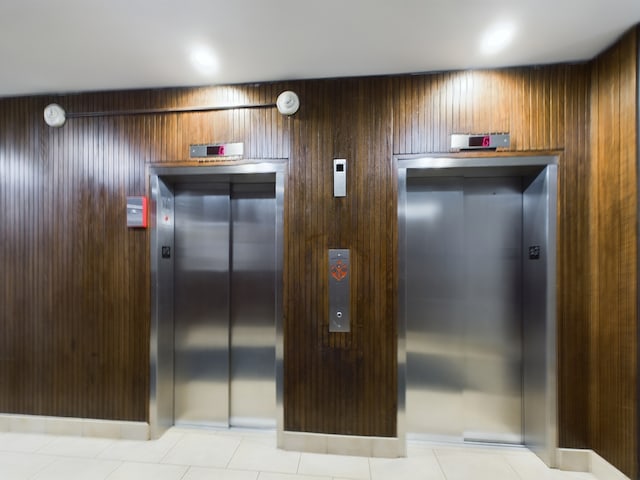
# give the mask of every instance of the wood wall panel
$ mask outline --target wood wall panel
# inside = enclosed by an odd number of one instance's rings
[[[584,127],[590,123],[589,101],[591,89],[590,65],[573,66],[573,72],[568,74],[563,95],[565,99],[564,118],[565,144],[559,163],[557,274],[558,330],[558,413],[560,421],[559,444],[567,448],[588,448],[589,442],[588,409],[588,392],[590,365],[589,350],[589,331],[590,253],[589,217],[590,201],[589,187],[590,169],[590,140],[589,129]]]
[[[392,231],[395,220],[395,204],[392,196],[387,196],[391,160],[391,107],[387,81],[376,79],[307,82],[300,86],[302,106],[294,128],[290,165],[290,183],[296,183],[288,190],[295,197],[288,202],[289,246],[285,268],[285,427],[290,430],[369,435],[391,436],[395,434],[396,384],[396,346],[392,339],[396,338],[395,300],[387,295],[391,280],[386,266],[394,263],[396,249],[393,237],[387,242],[386,232]],[[328,248],[351,248],[352,283],[351,333],[328,333]],[[332,162],[334,158],[347,158],[347,198],[333,198]]]
[[[624,37],[619,43],[596,59],[592,66],[591,121],[591,145],[592,153],[590,229],[592,263],[590,345],[591,367],[589,389],[589,410],[590,446],[633,479],[638,475],[638,421],[637,408],[638,368],[637,364],[638,340],[637,301],[638,263],[637,256],[638,146],[637,89],[638,55],[637,34],[635,30]]]
[[[634,345],[625,340],[635,327],[631,305],[635,232],[632,209],[634,166],[607,154],[618,147],[620,159],[632,156],[620,139],[637,120],[626,104],[633,101],[633,50],[628,41],[592,64],[441,73],[426,75],[307,81],[254,85],[100,93],[47,97],[0,99],[0,282],[0,412],[136,420],[148,419],[149,237],[146,231],[125,229],[124,197],[148,192],[146,168],[151,163],[184,161],[190,144],[241,140],[247,158],[289,158],[285,203],[284,309],[285,345],[285,428],[300,431],[383,436],[395,435],[397,368],[397,182],[391,160],[393,154],[448,153],[451,132],[511,132],[512,152],[560,152],[559,178],[558,271],[559,423],[560,445],[567,447],[594,447],[626,472],[634,472],[632,429],[636,429],[636,407],[628,402],[636,382],[630,355]],[[72,113],[272,103],[281,91],[291,88],[301,96],[301,109],[294,117],[283,117],[273,108],[70,119],[62,129],[47,128],[42,121],[42,108],[53,100]],[[328,333],[327,248],[352,249],[352,333]],[[348,159],[348,197],[337,199],[332,196],[332,158]]]

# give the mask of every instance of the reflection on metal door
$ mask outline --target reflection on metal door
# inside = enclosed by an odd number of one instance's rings
[[[177,186],[174,192],[175,205],[174,324],[174,416],[176,424],[226,425],[228,414],[228,358],[229,238],[230,214],[229,186],[224,184],[198,184]]]
[[[275,270],[276,240],[275,222],[276,210],[274,184],[233,184],[232,201],[232,235],[231,314],[230,417],[230,424],[236,426],[275,427],[276,394],[275,389]]]
[[[275,188],[273,184],[252,184],[240,185],[200,183],[175,185],[174,350],[174,424],[266,427],[275,427],[275,291],[276,221]]]
[[[516,177],[476,178],[449,177],[407,178],[406,233],[407,270],[406,274],[407,366],[407,428],[410,432],[450,438],[509,443],[522,443],[522,376],[521,371],[522,287],[521,247],[522,231],[522,206],[521,179]]]

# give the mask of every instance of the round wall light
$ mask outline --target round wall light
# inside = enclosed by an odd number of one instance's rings
[[[64,109],[57,104],[53,103],[44,108],[44,119],[47,124],[52,127],[59,127],[63,126],[66,120],[66,114]]]
[[[286,115],[293,115],[298,111],[300,104],[299,98],[295,92],[291,91],[284,91],[278,96],[276,104],[278,110],[281,114]]]

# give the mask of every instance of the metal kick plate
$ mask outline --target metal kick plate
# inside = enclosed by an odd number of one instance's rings
[[[350,332],[350,253],[349,249],[329,249],[329,332]]]

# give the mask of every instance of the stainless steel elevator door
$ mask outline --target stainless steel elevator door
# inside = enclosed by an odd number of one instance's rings
[[[230,189],[228,184],[195,184],[175,186],[174,195],[175,220],[174,235],[174,424],[209,425],[228,425],[229,341],[229,311]]]
[[[192,425],[274,427],[276,414],[275,361],[276,202],[274,184],[203,184],[179,184],[174,187],[175,204],[174,341],[174,423]]]
[[[230,424],[234,426],[263,427],[275,428],[276,397],[275,380],[275,294],[276,231],[275,220],[276,212],[275,189],[273,184],[234,184],[232,190],[232,246],[231,305]]]
[[[509,443],[522,443],[522,265],[521,252],[522,230],[522,183],[519,177],[472,178],[456,177],[416,177],[407,179],[406,231],[406,266],[407,376],[406,419],[407,432],[451,439]]]

